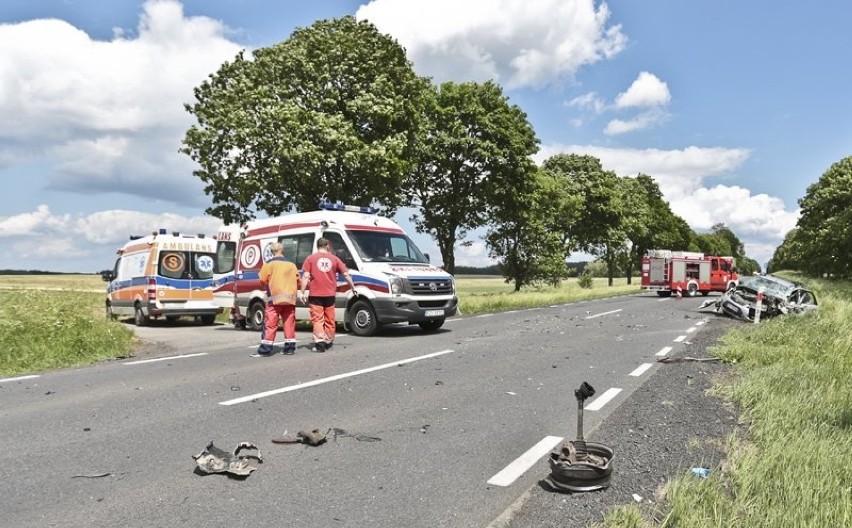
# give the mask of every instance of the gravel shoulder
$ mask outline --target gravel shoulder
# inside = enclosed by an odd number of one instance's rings
[[[630,398],[593,430],[584,431],[585,440],[606,444],[614,450],[614,463],[610,486],[600,491],[580,493],[559,493],[551,491],[542,481],[528,491],[506,512],[491,524],[491,528],[587,527],[602,522],[605,514],[617,505],[637,504],[634,494],[640,496],[643,507],[652,510],[662,499],[661,493],[668,482],[695,467],[716,468],[724,457],[725,440],[737,425],[739,411],[735,406],[707,393],[716,379],[729,373],[730,366],[714,361],[678,361],[662,365]],[[731,326],[739,323],[718,317],[671,357],[675,359],[689,356],[699,358],[711,357],[708,351]]]

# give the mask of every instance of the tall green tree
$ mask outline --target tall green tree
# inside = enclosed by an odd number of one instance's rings
[[[411,219],[419,232],[428,233],[435,239],[441,253],[445,270],[453,274],[455,267],[455,247],[458,240],[463,240],[469,231],[483,226],[488,221],[490,208],[502,206],[501,201],[514,193],[505,193],[506,188],[522,193],[535,169],[531,156],[538,150],[538,140],[525,114],[516,105],[510,105],[497,84],[490,82],[445,83],[432,90],[430,103],[426,107],[423,136],[418,164],[405,186],[412,205],[420,210]]]
[[[562,234],[553,227],[557,212],[566,210],[566,200],[570,200],[562,183],[547,171],[536,171],[534,180],[525,192],[508,193],[492,210],[492,223],[485,237],[490,256],[498,260],[499,266],[507,282],[513,282],[515,292],[527,285],[540,281],[555,283],[567,276],[567,271]]]
[[[807,256],[801,260],[801,270],[812,275],[827,275],[842,278],[852,277],[852,155],[835,163],[823,174],[817,182],[809,186],[805,196],[799,200],[801,215],[797,224],[798,230],[796,238],[801,245],[802,254]]]
[[[804,242],[799,235],[799,230],[796,227],[787,233],[781,245],[775,251],[767,266],[767,271],[771,272],[775,272],[779,270],[801,270],[805,258],[804,247]]]
[[[416,76],[403,50],[395,40],[379,32],[371,23],[348,16],[336,19],[319,21],[307,28],[297,29],[285,42],[256,50],[250,60],[240,53],[194,90],[195,102],[185,107],[198,121],[185,133],[183,150],[200,166],[193,174],[203,181],[213,204],[206,211],[228,223],[251,219],[255,208],[274,216],[290,210],[313,209],[322,198],[364,204],[376,202],[391,209],[403,203],[402,185],[413,166],[427,80]]]
[[[542,166],[546,170],[563,178],[566,183],[569,194],[578,197],[581,204],[579,215],[567,234],[572,248],[592,254],[607,263],[609,274],[609,284],[612,285],[618,259],[624,253],[626,246],[626,234],[623,223],[625,212],[624,201],[619,189],[619,179],[612,171],[605,171],[598,159],[587,155],[565,154],[557,154],[545,160]]]
[[[729,241],[723,236],[712,233],[699,233],[701,234],[696,234],[694,240],[698,247],[698,250],[706,255],[723,256],[727,256],[731,255],[731,249]]]
[[[725,223],[717,223],[712,226],[711,230],[714,234],[722,237],[728,242],[730,249],[726,255],[730,255],[738,259],[742,259],[746,257],[744,244],[741,241]]]

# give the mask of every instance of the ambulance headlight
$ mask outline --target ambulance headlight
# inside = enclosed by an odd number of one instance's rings
[[[390,287],[391,293],[396,294],[400,294],[404,293],[404,284],[402,279],[398,277],[391,277],[389,283],[390,281]]]

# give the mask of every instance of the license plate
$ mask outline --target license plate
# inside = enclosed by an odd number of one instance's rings
[[[425,312],[425,316],[428,317],[443,316],[444,314],[444,310],[442,309],[438,309],[440,310],[426,310]]]

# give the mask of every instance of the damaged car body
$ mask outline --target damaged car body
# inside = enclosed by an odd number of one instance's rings
[[[741,278],[738,285],[729,289],[717,300],[709,300],[702,304],[700,310],[714,305],[716,313],[722,314],[745,321],[753,322],[762,318],[786,314],[805,314],[816,310],[818,306],[816,296],[813,292],[796,283],[771,275],[760,275]]]

